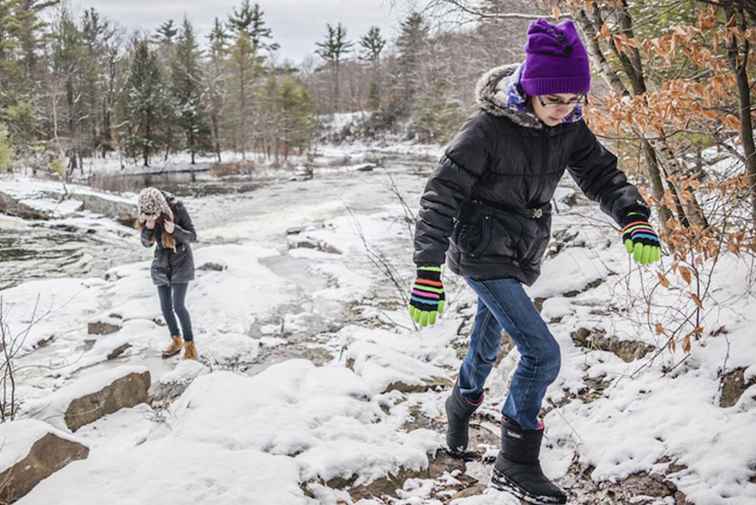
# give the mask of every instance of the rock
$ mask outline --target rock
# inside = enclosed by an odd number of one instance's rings
[[[75,438],[58,430],[47,424],[37,420],[25,419],[16,421],[0,424],[0,444],[3,448],[0,458],[0,503],[11,503],[25,496],[40,482],[73,461],[87,458],[90,450]]]
[[[463,489],[456,494],[451,498],[451,502],[459,499],[466,498],[474,496],[482,495],[488,486],[483,483],[476,483],[469,487]]]
[[[51,218],[50,213],[40,209],[36,209],[20,201],[10,194],[0,191],[0,213],[4,213],[10,215],[26,219],[42,219],[46,220]]]
[[[198,270],[207,271],[225,271],[228,267],[227,265],[215,262],[207,262],[198,267]]]
[[[466,464],[460,459],[451,457],[444,451],[438,451],[435,455],[429,458],[429,466],[422,470],[410,470],[402,469],[395,475],[390,474],[386,477],[375,480],[368,484],[356,486],[352,486],[356,479],[354,476],[348,479],[342,478],[329,479],[325,484],[329,487],[339,489],[347,489],[354,502],[372,497],[390,496],[396,498],[398,489],[402,489],[406,480],[411,479],[437,479],[447,472],[452,473],[455,469],[464,472]]]
[[[119,320],[118,321],[113,318],[105,320],[90,321],[88,324],[88,335],[108,335],[119,331],[122,327]]]
[[[159,408],[167,405],[172,401],[180,396],[193,381],[195,379],[201,375],[209,373],[210,369],[198,361],[190,360],[181,360],[174,370],[163,375],[158,382],[153,385],[150,391],[150,396],[149,403],[154,408]]]
[[[600,278],[587,283],[582,289],[577,290],[573,290],[563,293],[563,296],[567,298],[575,297],[584,292],[588,291],[597,287],[603,283],[606,279]]]
[[[655,347],[644,342],[628,340],[618,340],[613,337],[606,337],[604,329],[590,329],[582,327],[571,333],[571,337],[574,343],[579,347],[587,348],[590,350],[600,350],[613,353],[625,362],[631,362],[644,357],[655,350]]]
[[[725,408],[734,406],[739,400],[746,389],[756,384],[756,376],[752,376],[747,382],[745,379],[745,368],[739,367],[729,372],[722,377],[720,381],[722,391],[719,402],[719,406]]]
[[[407,384],[400,381],[392,382],[385,388],[384,393],[387,393],[391,391],[398,391],[402,393],[421,393],[431,391],[438,391],[451,389],[453,385],[452,381],[446,378],[440,377],[432,377],[428,379],[422,379],[422,383],[418,384]]]
[[[124,366],[81,377],[75,382],[55,392],[48,397],[30,404],[26,409],[31,417],[47,420],[56,426],[65,427],[73,431],[102,417],[124,408],[128,408],[147,401],[150,384],[150,374],[146,367]]]
[[[65,413],[65,422],[69,429],[75,431],[80,427],[95,421],[101,417],[115,412],[123,408],[132,407],[140,403],[145,403],[148,397],[147,393],[150,385],[150,374],[148,370],[140,373],[131,372],[117,379],[101,390],[75,399],[70,403]]]
[[[125,343],[117,347],[107,355],[107,360],[111,360],[115,359],[125,352],[127,350],[132,347],[130,343]]]
[[[288,249],[305,248],[313,249],[330,254],[343,254],[342,251],[324,241],[318,240],[308,237],[298,237],[288,239]]]
[[[124,198],[104,194],[100,194],[85,192],[74,192],[70,193],[70,197],[83,203],[83,209],[112,218],[120,223],[131,227],[137,219],[137,206]]]

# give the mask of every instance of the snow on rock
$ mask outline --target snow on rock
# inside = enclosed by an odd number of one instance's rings
[[[442,378],[446,375],[445,371],[431,364],[425,363],[406,354],[386,346],[378,344],[358,341],[350,345],[346,353],[346,359],[349,366],[370,385],[371,391],[376,394],[392,389],[398,389],[406,392],[417,391],[423,391],[436,384],[450,385],[449,381]]]
[[[356,476],[362,482],[378,478],[402,468],[420,469],[428,464],[427,454],[440,446],[440,434],[421,429],[410,433],[399,432],[397,423],[383,412],[363,379],[345,368],[333,366],[317,367],[307,360],[290,360],[270,367],[252,378],[227,372],[218,372],[197,378],[176,403],[174,436],[182,441],[191,440],[235,450],[253,449],[293,457],[299,466],[301,480],[312,480],[319,476],[325,479]]]
[[[66,427],[73,431],[100,418],[105,415],[126,407],[132,407],[147,400],[147,394],[150,384],[150,374],[146,367],[138,366],[123,366],[88,374],[44,398],[26,405],[24,410],[32,417],[47,421],[60,428]]]
[[[576,248],[565,250],[552,259],[544,262],[541,276],[531,288],[527,289],[529,295],[534,298],[547,298],[567,294],[573,294],[584,290],[596,282],[601,282],[609,273],[606,267],[601,261],[596,251],[589,248]]]
[[[20,210],[38,214],[38,217],[57,218],[65,216],[81,210],[87,210],[113,218],[122,223],[132,223],[136,217],[136,202],[135,197],[122,196],[94,190],[86,186],[71,184],[64,185],[58,182],[18,177],[17,178],[3,181],[3,190],[0,197],[0,209],[7,208],[14,211],[14,203]],[[30,214],[29,217],[36,217]]]
[[[265,505],[277,504],[294,505],[317,505],[316,501],[305,496],[298,484],[299,467],[291,458],[269,454],[253,449],[235,449],[193,440],[181,440],[179,444],[175,438],[169,436],[133,448],[127,451],[95,453],[86,465],[73,464],[42,483],[23,499],[20,505],[75,505],[101,503],[116,503],[120,505],[137,505],[149,503],[169,503],[173,505]]]
[[[23,337],[19,347],[25,350],[32,350],[40,340],[47,340],[52,336],[59,336],[68,330],[75,329],[85,332],[89,320],[99,307],[100,291],[98,287],[92,287],[82,279],[61,278],[27,282],[2,292],[4,308],[3,318],[13,335],[19,334]]]
[[[0,424],[0,484],[0,503],[12,502],[24,496],[40,482],[73,461],[87,458],[90,450],[78,438],[63,432],[41,421],[30,419],[23,419]]]
[[[156,382],[152,384],[150,391],[150,401],[153,406],[158,405],[164,405],[178,397],[183,393],[193,380],[202,375],[209,373],[209,368],[200,362],[193,360],[180,360],[174,369],[162,375]]]
[[[202,335],[201,354],[204,358],[210,359],[214,363],[225,365],[234,362],[252,361],[259,353],[260,347],[260,342],[246,335],[231,333],[216,333],[212,334]]]
[[[707,374],[692,370],[675,378],[663,378],[654,373],[644,374],[633,380],[628,379],[616,381],[610,395],[599,402],[588,403],[572,402],[547,416],[546,422],[551,440],[570,440],[579,446],[581,463],[595,466],[591,478],[596,481],[607,480],[616,481],[635,473],[666,466],[660,463],[663,457],[686,468],[670,477],[694,504],[701,505],[728,504],[746,505],[756,498],[756,487],[741,485],[752,477],[751,466],[756,456],[756,439],[751,435],[756,418],[756,412],[721,409],[712,401],[716,394],[716,385]]]

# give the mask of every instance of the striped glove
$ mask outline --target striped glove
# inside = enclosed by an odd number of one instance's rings
[[[417,278],[411,292],[409,311],[412,318],[416,323],[423,327],[435,324],[438,315],[443,313],[445,304],[445,300],[443,284],[441,280],[441,267],[437,266],[420,266],[417,270]]]
[[[661,257],[661,253],[660,240],[658,235],[651,226],[645,214],[640,212],[629,212],[626,217],[622,238],[626,249],[633,257],[636,262],[642,265],[646,265],[659,261]]]

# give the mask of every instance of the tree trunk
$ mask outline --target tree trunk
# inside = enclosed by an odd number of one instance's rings
[[[743,148],[746,168],[748,175],[752,209],[751,213],[753,236],[753,248],[756,249],[756,149],[754,145],[753,126],[751,115],[751,95],[749,79],[747,71],[750,52],[750,44],[747,38],[743,41],[742,53],[737,39],[733,34],[728,45],[728,57],[731,68],[735,74],[739,101],[740,137]],[[745,15],[743,2],[737,2],[737,13],[732,2],[727,4],[725,11],[728,18],[733,18],[740,21],[741,30],[745,32],[748,27],[748,22]]]
[[[143,146],[143,166],[148,168],[149,164],[149,144],[148,144],[151,134],[150,122],[148,120],[147,126],[145,132],[145,137],[146,141]]]

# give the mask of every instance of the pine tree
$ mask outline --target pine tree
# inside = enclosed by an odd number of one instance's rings
[[[178,28],[174,26],[174,22],[173,19],[169,19],[161,24],[156,30],[156,42],[163,43],[171,44],[174,42],[174,38],[177,34],[179,30]]]
[[[243,0],[240,10],[234,9],[233,15],[229,16],[229,26],[234,32],[239,33],[244,32],[248,35],[255,53],[261,50],[269,50],[274,51],[278,49],[279,45],[273,42],[269,42],[272,38],[272,30],[266,26],[264,19],[264,13],[258,4],[251,5],[249,0]]]
[[[156,57],[160,68],[165,70],[161,70],[161,78],[166,82],[173,82],[172,70],[176,55],[176,39],[179,29],[174,23],[173,19],[168,19],[157,28],[152,40],[157,45],[156,52]],[[167,110],[174,116],[171,121],[167,118],[163,125],[163,132],[165,152],[164,153],[164,159],[167,159],[170,152],[179,150],[180,140],[177,138],[179,134],[179,128],[174,127],[178,121],[178,106],[172,93],[166,93],[166,99],[170,101],[166,104]]]
[[[150,157],[159,151],[166,142],[166,138],[163,126],[168,116],[168,101],[164,88],[157,56],[155,52],[150,50],[148,40],[135,40],[134,52],[126,85],[125,110],[127,123],[126,142],[126,150],[128,154],[135,157],[141,155],[145,167],[149,166]]]
[[[65,152],[69,159],[69,163],[65,174],[68,178],[75,169],[79,167],[82,147],[81,140],[82,119],[85,114],[85,107],[81,99],[83,88],[82,78],[85,56],[82,34],[67,8],[62,8],[53,35],[52,69],[53,73],[53,86],[61,85],[65,108],[58,112],[56,99],[53,95],[54,104],[53,125],[54,136],[58,149]],[[59,130],[58,119],[62,120],[61,125],[68,141],[63,145],[58,134]]]
[[[221,163],[221,139],[222,117],[226,94],[225,65],[228,52],[228,35],[221,21],[216,17],[211,32],[208,36],[209,46],[209,53],[208,70],[205,74],[205,87],[207,91],[207,99],[205,103],[210,122],[213,148],[218,162]]]
[[[376,110],[380,108],[381,98],[381,89],[380,60],[381,54],[385,46],[386,41],[381,34],[380,28],[372,25],[367,34],[362,37],[359,42],[363,50],[362,59],[370,62],[371,70],[371,76],[368,93],[368,107],[372,110]]]
[[[339,108],[340,80],[340,65],[345,56],[352,50],[353,42],[347,40],[347,31],[340,22],[335,28],[327,23],[327,33],[324,41],[316,43],[317,48],[316,52],[326,63],[331,69],[333,81],[332,111],[337,112]]]
[[[106,81],[105,75],[106,61],[106,45],[115,32],[108,21],[103,19],[93,7],[84,12],[81,19],[81,27],[84,56],[82,72],[83,88],[83,97],[85,116],[83,120],[83,130],[87,136],[86,143],[90,146],[86,150],[94,153],[104,143],[106,135],[109,143],[109,132],[105,134],[103,111],[103,85]]]
[[[298,148],[300,153],[310,146],[316,121],[314,102],[304,85],[291,76],[286,76],[282,80],[278,90],[278,102],[283,117],[282,134],[284,159],[287,159],[291,148]]]
[[[428,46],[430,29],[422,15],[417,12],[412,12],[406,19],[401,22],[400,33],[396,43],[398,52],[398,71],[397,82],[399,89],[397,90],[400,102],[399,109],[406,111],[410,110],[416,93],[421,85],[420,66]]]
[[[381,33],[379,27],[375,26],[371,26],[367,34],[360,38],[359,44],[363,49],[363,59],[374,64],[379,62],[381,54],[385,46],[386,42]]]
[[[234,9],[234,13],[228,18],[228,25],[235,35],[235,39],[229,54],[229,62],[232,83],[230,83],[235,101],[233,110],[235,119],[234,130],[235,144],[245,160],[249,137],[255,137],[248,132],[249,123],[248,118],[255,116],[254,111],[255,105],[253,99],[254,89],[261,72],[266,57],[259,51],[264,50],[273,51],[278,48],[278,44],[269,41],[272,37],[272,31],[265,26],[264,15],[258,4],[251,5],[249,0],[244,0],[240,9]]]
[[[176,41],[175,56],[171,66],[172,88],[177,108],[176,115],[180,127],[184,130],[186,145],[191,157],[191,164],[195,164],[195,154],[200,150],[204,150],[208,145],[209,131],[201,102],[203,75],[200,68],[201,53],[194,34],[194,30],[189,20],[185,17],[179,34]]]

